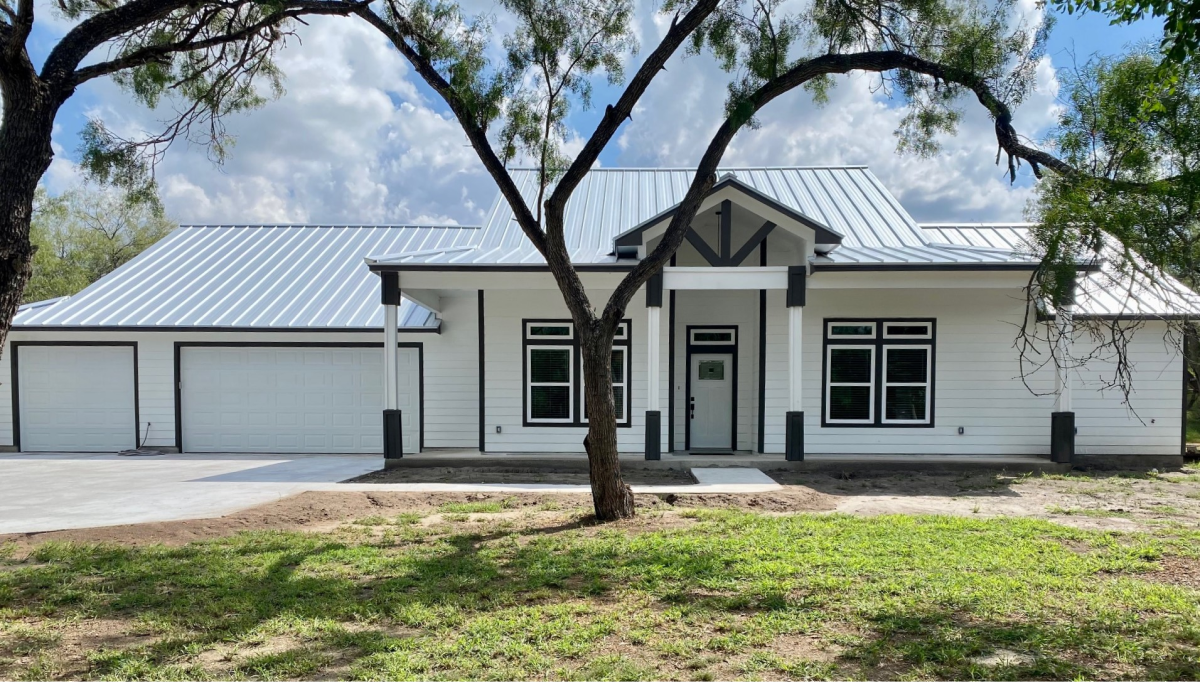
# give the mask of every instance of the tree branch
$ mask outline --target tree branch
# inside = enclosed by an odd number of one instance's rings
[[[828,54],[798,63],[779,77],[769,80],[747,97],[745,108],[739,108],[738,119],[726,118],[711,140],[697,167],[693,180],[657,247],[632,270],[615,289],[603,313],[603,320],[615,328],[635,292],[656,272],[661,268],[681,244],[703,198],[716,180],[715,173],[726,148],[743,125],[774,99],[820,76],[860,71],[881,72],[903,69],[926,75],[970,89],[993,116],[998,143],[1011,157],[1025,159],[1037,172],[1038,166],[1044,166],[1065,175],[1074,175],[1079,171],[1054,156],[1021,143],[1012,125],[1012,116],[1008,107],[993,94],[985,81],[973,73],[953,68],[899,51],[873,51],[850,54]]]
[[[5,14],[10,17],[10,22],[3,36],[3,43],[0,47],[3,51],[6,61],[14,59],[25,50],[25,43],[32,30],[34,19],[34,0],[19,0],[15,13],[8,6],[4,7]]]
[[[59,91],[65,90],[68,95],[74,86],[73,79],[78,64],[95,49],[106,42],[154,21],[165,18],[172,12],[190,4],[194,0],[132,0],[125,4],[90,17],[77,25],[62,38],[48,56],[41,72],[42,78]]]
[[[410,24],[398,13],[393,13],[400,28],[396,28],[365,5],[354,12],[386,36],[426,82],[432,88],[444,99],[458,120],[472,146],[511,207],[518,224],[526,236],[544,257],[546,252],[545,236],[503,163],[492,148],[484,129],[459,95],[430,62],[408,43],[406,38],[411,37],[418,42],[422,39]]]
[[[272,14],[253,24],[231,33],[203,40],[194,40],[206,24],[200,21],[183,39],[173,43],[153,46],[137,50],[125,56],[79,69],[75,73],[71,82],[74,86],[95,78],[160,60],[172,54],[207,49],[247,39],[265,29],[270,28],[288,19],[306,15],[347,15],[368,4],[370,0],[359,0],[355,2],[347,2],[340,0],[291,0],[284,5],[289,9]]]
[[[608,106],[600,122],[564,175],[559,181],[547,202],[547,210],[562,216],[568,199],[622,124],[629,117],[640,98],[678,48],[718,6],[720,0],[700,0],[682,19],[674,21],[663,39],[638,70],[614,105]]]

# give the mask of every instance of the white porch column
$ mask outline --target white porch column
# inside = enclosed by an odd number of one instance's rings
[[[651,277],[646,284],[647,326],[647,405],[645,415],[645,460],[661,460],[660,359],[661,350],[660,333],[660,322],[663,293],[664,276],[661,271]]]
[[[647,340],[647,411],[660,411],[660,359],[661,351],[660,328],[661,307],[648,307],[647,328],[646,332]]]
[[[1072,390],[1070,373],[1072,340],[1073,334],[1073,316],[1075,308],[1075,298],[1074,281],[1071,286],[1064,292],[1062,300],[1058,303],[1055,321],[1056,341],[1056,381],[1057,399],[1055,409],[1051,416],[1051,460],[1057,463],[1072,463],[1074,455],[1076,430],[1075,417],[1072,406]]]
[[[385,385],[385,410],[396,410],[398,402],[397,350],[398,338],[398,305],[384,305],[384,363]]]
[[[1057,368],[1056,381],[1057,402],[1056,411],[1061,412],[1072,412],[1072,389],[1069,371],[1072,344],[1074,304],[1066,304],[1059,308],[1055,322],[1057,334],[1056,345]]]
[[[789,396],[788,409],[785,416],[785,460],[790,461],[802,461],[804,457],[804,417],[802,401],[802,351],[803,311],[806,301],[807,266],[788,266],[788,284],[786,301],[788,313],[788,376]]]
[[[385,462],[385,468],[397,465],[403,454],[402,414],[398,407],[398,378],[397,374],[398,360],[398,309],[401,303],[401,292],[399,284],[399,274],[395,272],[381,272],[381,303],[384,308],[384,328],[383,367],[385,382],[385,396],[383,415],[383,446]]]
[[[788,308],[789,335],[788,340],[789,347],[788,360],[789,393],[788,412],[802,412],[802,352],[803,306],[794,306]]]

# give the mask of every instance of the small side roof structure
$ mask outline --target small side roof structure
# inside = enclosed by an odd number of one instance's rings
[[[1153,282],[1121,272],[1115,264],[1117,260],[1115,251],[1114,258],[1102,259],[1099,267],[1080,272],[1076,295],[1077,315],[1106,318],[1176,318],[1200,315],[1200,296],[1174,277],[1162,272],[1155,273]],[[931,223],[921,225],[932,240],[957,247],[976,247],[1008,251],[1017,257],[1035,260],[1033,246],[1029,240],[1030,223]]]
[[[471,240],[480,230],[467,227],[266,225],[182,226],[126,264],[72,297],[23,306],[14,320],[14,329],[106,329],[335,330],[381,329],[384,323],[377,279],[361,262],[371,253],[396,253],[451,248]],[[436,331],[440,322],[431,311],[407,300],[401,305],[400,326],[415,331]]]

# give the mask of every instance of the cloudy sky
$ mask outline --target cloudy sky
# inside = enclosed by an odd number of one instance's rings
[[[448,110],[374,30],[356,20],[313,18],[278,59],[286,75],[286,95],[256,111],[229,119],[228,128],[238,141],[223,166],[212,164],[204,149],[175,145],[156,171],[170,217],[182,223],[227,223],[476,224],[495,196],[495,189]],[[725,156],[728,165],[869,165],[919,221],[1019,221],[1030,191],[1027,177],[1012,187],[995,161],[995,141],[982,109],[969,106],[958,135],[944,140],[944,153],[932,160],[896,155],[893,132],[903,112],[865,77],[842,78],[827,105],[817,108],[805,92],[796,92],[772,103],[761,117],[761,128],[739,134]],[[646,94],[634,116],[600,160],[604,166],[687,166],[694,164],[721,116],[727,78],[707,56],[674,59]],[[1057,103],[1056,70],[1096,52],[1118,52],[1123,45],[1153,36],[1153,26],[1113,28],[1100,16],[1060,17],[1047,57],[1039,67],[1037,90],[1016,113],[1018,129],[1036,140],[1054,120]],[[156,129],[168,112],[142,109],[109,81],[95,81],[83,87],[60,115],[55,135],[56,159],[44,182],[55,193],[77,181],[74,163],[80,126],[90,117],[99,117],[116,130],[129,133]],[[31,42],[34,60],[40,60],[66,26],[43,10]],[[645,2],[636,25],[644,51],[651,49],[666,26]],[[580,135],[590,131],[596,112],[579,112],[569,121]],[[600,108],[615,91],[601,88],[595,97]]]

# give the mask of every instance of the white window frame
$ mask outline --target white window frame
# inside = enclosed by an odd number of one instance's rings
[[[623,396],[628,397],[631,364],[630,359],[630,347],[625,345],[618,345],[611,348],[614,353],[620,351],[623,355],[624,370],[622,382],[613,382],[614,388],[619,386],[625,389]],[[580,382],[581,408],[580,423],[588,424],[586,405],[587,396],[586,391],[586,382],[581,372]],[[630,419],[631,403],[624,397],[621,402],[620,408],[624,413],[623,417],[616,420],[617,425],[628,425]]]
[[[928,322],[887,321],[883,323],[883,339],[932,339],[932,324]],[[919,326],[917,325],[926,327],[926,332],[923,334],[895,334],[889,333],[888,329],[893,326]]]
[[[852,321],[832,321],[827,323],[826,330],[826,335],[828,339],[837,341],[848,340],[852,341],[856,339],[876,339],[878,332],[877,323],[873,321],[864,321],[860,322]],[[836,326],[869,326],[871,330],[870,334],[840,334],[834,335],[832,329]]]
[[[932,346],[919,344],[882,345],[882,364],[881,380],[882,384],[881,397],[882,412],[880,420],[881,424],[930,424],[931,408],[932,360]],[[926,382],[901,382],[889,383],[887,379],[887,362],[888,352],[892,349],[900,349],[907,350],[920,349],[926,352]],[[925,418],[920,420],[906,419],[890,419],[886,418],[887,410],[887,390],[889,386],[906,387],[925,387]]]
[[[825,379],[825,423],[831,425],[846,424],[850,425],[871,424],[875,423],[874,407],[876,402],[875,395],[876,387],[875,383],[877,355],[877,346],[873,344],[831,344],[826,347],[826,365],[829,374]],[[867,419],[832,419],[831,399],[832,388],[836,386],[869,386],[869,407]],[[832,382],[832,376],[833,371],[832,356],[833,350],[869,350],[871,359],[868,382]]]
[[[697,346],[725,346],[737,344],[737,330],[731,328],[727,329],[721,328],[696,328],[689,331],[688,345]],[[727,340],[714,341],[708,340],[696,340],[696,333],[712,333],[729,334],[730,338]]]
[[[628,330],[629,326],[628,323],[623,322],[619,323],[614,336],[614,340],[628,340]]]
[[[572,323],[552,322],[527,322],[525,329],[525,337],[527,340],[548,341],[565,341],[574,340],[574,329]],[[532,332],[532,327],[565,327],[568,331],[568,335],[537,335]]]
[[[540,344],[526,346],[526,371],[524,379],[525,383],[527,412],[526,419],[527,423],[550,424],[574,423],[574,385],[575,369],[574,365],[575,349],[574,345],[562,345]],[[532,353],[539,350],[555,350],[566,351],[568,359],[568,382],[533,382],[532,377]],[[568,389],[568,416],[564,418],[535,418],[532,413],[533,407],[533,400],[532,396],[534,388],[544,386],[556,387],[565,385]]]

